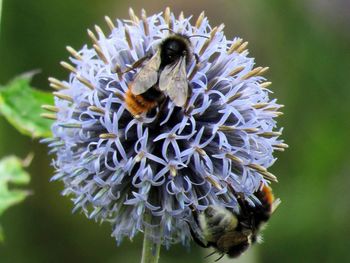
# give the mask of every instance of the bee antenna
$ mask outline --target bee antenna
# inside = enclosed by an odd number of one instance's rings
[[[164,28],[159,30],[162,32],[164,31],[168,31],[174,34],[175,34],[177,33],[172,30],[173,29],[168,28]]]
[[[209,39],[209,37],[202,35],[190,35],[192,36],[188,36],[188,38],[197,37],[201,37]]]

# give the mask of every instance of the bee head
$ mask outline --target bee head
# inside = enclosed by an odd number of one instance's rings
[[[162,65],[165,66],[171,64],[172,64],[178,60],[182,57],[186,57],[186,59],[189,53],[190,47],[190,43],[186,37],[179,34],[175,34],[170,36],[163,40],[163,41],[160,47],[161,47],[161,57]]]

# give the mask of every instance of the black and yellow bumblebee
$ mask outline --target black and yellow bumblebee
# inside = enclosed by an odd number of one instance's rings
[[[149,111],[159,105],[165,98],[169,97],[174,104],[179,107],[183,107],[187,100],[189,92],[189,87],[187,77],[186,67],[191,60],[193,54],[192,45],[188,36],[178,33],[174,33],[164,39],[157,48],[155,54],[148,59],[147,56],[135,64],[141,64],[141,69],[135,76],[133,80],[129,85],[125,97],[126,107],[132,115],[139,115]]]
[[[264,186],[254,194],[259,201],[259,203],[252,206],[245,200],[237,194],[237,198],[240,208],[240,213],[236,213],[224,207],[213,205],[208,206],[204,211],[200,213],[194,212],[195,219],[200,228],[200,232],[191,230],[193,240],[199,245],[205,248],[211,247],[215,248],[214,253],[218,253],[222,255],[217,260],[221,259],[226,254],[232,258],[238,257],[250,247],[250,245],[260,241],[260,232],[263,226],[269,219],[272,214],[280,203],[280,199],[275,199],[272,192],[271,188],[267,186]]]

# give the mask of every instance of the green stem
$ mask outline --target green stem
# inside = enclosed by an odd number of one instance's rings
[[[0,37],[1,35],[1,18],[2,4],[2,0],[0,0]]]
[[[142,256],[141,263],[158,263],[160,252],[160,243],[155,243],[150,239],[149,234],[150,234],[152,230],[148,227],[146,226],[145,228],[143,244]]]
[[[1,30],[1,21],[2,7],[2,0],[0,0],[0,32]]]

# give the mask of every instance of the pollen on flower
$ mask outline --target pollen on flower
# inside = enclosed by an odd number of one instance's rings
[[[74,211],[80,210],[94,220],[112,222],[113,235],[119,243],[124,237],[132,238],[147,226],[151,226],[153,230],[148,233],[153,241],[167,245],[179,242],[187,244],[191,238],[190,226],[198,230],[198,224],[191,211],[202,211],[215,204],[235,211],[239,210],[236,192],[251,204],[257,203],[254,192],[278,178],[267,170],[275,162],[274,151],[282,151],[288,147],[279,137],[283,129],[277,128],[275,118],[282,114],[276,100],[269,98],[270,92],[267,88],[270,84],[262,75],[269,67],[255,67],[254,59],[248,56],[247,43],[240,38],[229,39],[224,35],[223,26],[211,27],[203,12],[193,21],[182,13],[177,17],[167,8],[164,12],[149,16],[142,10],[140,19],[130,8],[130,19],[114,21],[105,16],[108,33],[98,26],[87,31],[92,43],[77,50],[67,45],[67,50],[70,54],[69,62],[60,63],[70,73],[66,81],[49,78],[50,86],[54,88],[55,106],[45,104],[42,108],[48,111],[43,117],[55,120],[52,128],[53,138],[46,140],[54,157],[53,164],[57,172],[52,179],[64,182],[63,194],[71,196],[74,204]],[[126,96],[137,75],[157,52],[163,40],[176,33],[187,37],[193,54],[184,65],[186,81],[189,90],[184,106],[178,107],[172,97],[178,96],[170,92],[166,94],[149,93],[137,102],[135,111],[130,110],[130,98]],[[166,71],[166,66],[160,63],[155,70]],[[145,214],[151,215],[151,222],[146,221]],[[146,102],[153,103],[151,107],[145,107]]]

